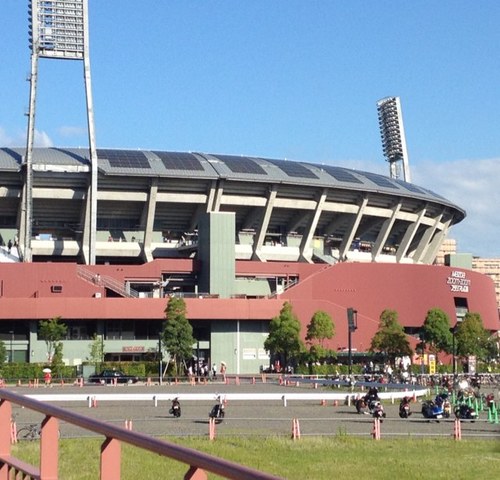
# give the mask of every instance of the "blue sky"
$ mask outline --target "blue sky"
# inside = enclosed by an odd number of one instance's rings
[[[467,219],[452,229],[450,236],[457,240],[459,251],[485,257],[500,257],[498,216],[500,166],[500,2],[493,0],[342,1],[338,0],[207,0],[89,0],[91,60],[97,143],[102,148],[138,148],[256,155],[265,157],[327,163],[388,174],[388,164],[383,160],[375,102],[389,95],[401,98],[413,182],[433,190],[467,210]],[[0,146],[24,146],[30,85],[25,80],[30,69],[27,0],[2,0],[0,66]],[[36,125],[38,146],[87,146],[82,62],[40,60]]]

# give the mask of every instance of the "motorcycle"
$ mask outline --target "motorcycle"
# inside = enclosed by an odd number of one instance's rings
[[[443,418],[444,411],[441,405],[436,404],[433,400],[427,400],[422,403],[422,407],[421,412],[424,418],[438,420]]]
[[[378,395],[378,391],[376,387],[371,387],[367,394],[363,397],[360,398],[355,401],[355,405],[357,413],[372,414],[377,403],[380,403]]]
[[[369,399],[363,398],[356,400],[356,407],[357,413],[370,415],[374,418],[379,418],[381,419],[386,417],[383,406],[379,400],[373,398]]]
[[[381,420],[386,417],[383,406],[379,400],[372,402],[371,411],[370,409],[373,418],[377,418]]]
[[[456,418],[460,419],[469,420],[475,420],[479,417],[475,409],[464,403],[456,406],[454,411]]]
[[[448,395],[443,393],[436,396],[434,400],[428,400],[423,402],[421,411],[423,416],[428,419],[432,419],[437,420],[444,418],[449,418],[451,413],[451,405],[448,399]]]
[[[176,398],[172,400],[172,404],[170,409],[169,412],[172,415],[176,418],[179,418],[181,415],[181,409],[179,400]]]
[[[412,413],[410,407],[410,400],[408,397],[404,397],[401,401],[399,407],[399,417],[402,418],[408,418]]]
[[[225,412],[224,405],[220,400],[218,403],[214,405],[212,409],[209,413],[209,418],[214,418],[216,423],[221,423],[223,420],[225,416]]]
[[[367,413],[367,404],[364,397],[355,400],[355,407],[358,414]]]

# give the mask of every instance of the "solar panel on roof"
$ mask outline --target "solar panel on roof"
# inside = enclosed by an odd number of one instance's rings
[[[241,173],[263,175],[267,175],[267,173],[258,163],[251,159],[247,157],[242,157],[226,155],[217,155],[216,157],[225,163],[230,170],[235,173]]]
[[[353,183],[362,184],[363,182],[350,173],[348,170],[338,167],[330,166],[326,166],[322,165],[321,168],[334,178],[339,181],[349,183]]]
[[[297,162],[291,161],[265,159],[270,163],[278,167],[283,171],[290,177],[302,178],[306,178],[317,179],[318,177],[312,171],[305,167],[301,164]]]
[[[111,167],[116,168],[126,168],[147,169],[151,168],[149,161],[142,151],[124,150],[98,149],[97,154],[99,159],[107,159]]]
[[[154,154],[158,156],[161,160],[165,168],[171,170],[182,170],[201,171],[205,171],[200,161],[193,154],[181,152],[169,152],[153,151]]]
[[[371,173],[367,172],[363,172],[363,175],[378,186],[396,189],[398,189],[399,188],[395,185],[385,177],[381,175]]]
[[[423,190],[412,184],[398,179],[394,179],[394,180],[397,184],[410,191],[415,193],[424,194],[425,192]]]

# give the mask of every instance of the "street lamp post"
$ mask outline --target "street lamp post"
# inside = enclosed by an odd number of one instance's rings
[[[425,372],[425,366],[424,362],[425,352],[425,332],[422,328],[419,333],[420,344],[420,368],[422,376]]]
[[[453,378],[455,384],[456,378],[456,357],[455,338],[455,333],[456,327],[455,325],[452,329],[452,360]]]
[[[452,354],[453,370],[453,374],[454,384],[456,381],[457,374],[456,355],[456,339],[455,337],[457,328],[462,321],[463,317],[457,315],[456,322],[454,326],[453,326],[451,330],[452,334]]]
[[[14,332],[13,330],[9,331],[10,335],[10,363],[13,363],[14,356],[13,353],[13,346],[14,336]]]
[[[357,311],[351,307],[347,309],[348,331],[348,369],[349,375],[352,375],[352,334],[357,328]]]
[[[162,340],[161,333],[160,331],[159,338],[158,346],[159,364],[159,385],[162,385],[163,365],[162,364],[162,347],[161,342]]]

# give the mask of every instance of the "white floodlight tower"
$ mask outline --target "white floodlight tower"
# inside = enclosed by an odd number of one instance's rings
[[[377,107],[379,124],[382,140],[383,152],[386,159],[390,165],[390,174],[391,178],[400,178],[400,164],[402,164],[403,181],[411,182],[407,149],[402,114],[400,97],[387,97],[377,102]]]
[[[91,178],[86,197],[87,205],[83,228],[82,249],[86,264],[95,264],[95,244],[97,220],[97,154],[96,149],[89,51],[88,0],[31,0],[29,9],[30,17],[30,43],[31,53],[30,96],[26,152],[24,161],[25,177],[23,192],[21,216],[21,230],[19,238],[23,261],[32,261],[31,241],[32,237],[33,203],[32,193],[33,185],[33,151],[35,127],[36,94],[38,71],[38,60],[42,57],[52,59],[77,60],[83,61],[87,109],[87,117],[91,174]]]

